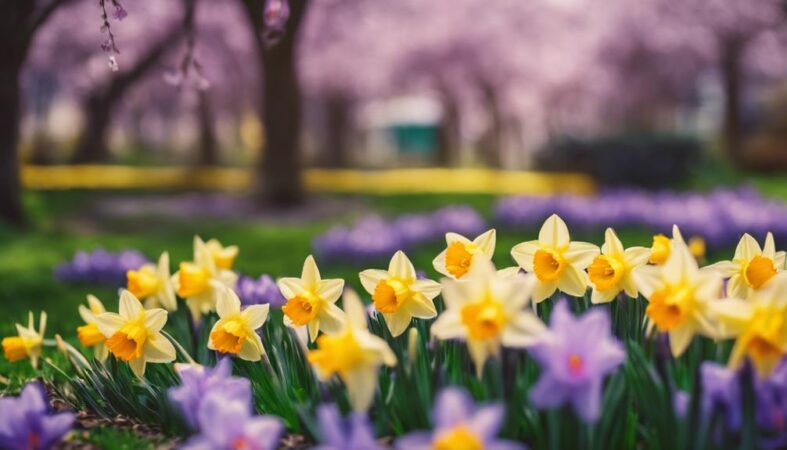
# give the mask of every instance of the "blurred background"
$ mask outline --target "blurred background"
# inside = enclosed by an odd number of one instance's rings
[[[418,269],[431,270],[430,260],[440,250],[440,233],[456,229],[471,234],[499,226],[498,264],[508,265],[510,246],[533,235],[546,215],[558,211],[581,237],[599,244],[604,226],[620,227],[625,245],[650,245],[652,235],[678,222],[693,237],[698,258],[726,257],[745,230],[761,238],[771,229],[780,248],[787,242],[786,181],[787,162],[787,1],[771,0],[28,0],[4,1],[0,9],[0,275],[4,288],[0,298],[17,316],[23,309],[58,301],[72,309],[106,269],[116,275],[140,259],[118,261],[122,250],[136,250],[149,260],[170,249],[175,261],[189,259],[193,234],[241,246],[237,269],[249,276],[294,274],[310,251],[331,264],[325,273],[353,278],[361,264],[380,265],[399,247],[414,252]],[[89,284],[66,288],[52,281],[55,266],[70,261],[77,265],[57,278]]]

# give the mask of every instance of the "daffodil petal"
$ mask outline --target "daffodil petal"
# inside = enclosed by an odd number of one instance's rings
[[[119,302],[119,312],[120,316],[126,319],[136,319],[144,310],[144,309],[140,301],[132,294],[127,290],[122,290]]]
[[[120,315],[113,313],[103,313],[95,317],[95,323],[101,333],[107,338],[111,337],[116,331],[124,325],[125,321]]]
[[[410,285],[410,289],[423,295],[430,300],[435,298],[441,291],[441,285],[435,281],[426,279],[416,280]]]
[[[318,282],[317,296],[326,302],[333,303],[341,297],[344,286],[344,280],[340,279],[326,279]]]
[[[245,319],[249,327],[253,330],[260,329],[268,317],[270,306],[268,303],[263,305],[252,305],[245,308],[241,314]]]
[[[599,255],[600,251],[596,245],[590,243],[573,241],[569,244],[568,248],[563,255],[565,259],[571,263],[576,269],[584,269],[591,264],[594,258]]]
[[[416,278],[416,273],[413,265],[403,251],[399,250],[394,254],[389,263],[388,272],[395,277],[404,280],[411,280]]]
[[[754,257],[762,254],[761,248],[755,239],[746,232],[741,238],[735,252],[735,260],[742,260],[749,261]]]
[[[553,214],[545,221],[540,230],[538,240],[543,244],[553,248],[560,248],[568,245],[570,241],[570,235],[566,224],[560,217],[555,214]]]
[[[358,412],[365,412],[372,404],[377,385],[377,373],[375,369],[370,367],[363,367],[343,373],[342,378],[347,388],[348,395],[353,411]]]
[[[533,290],[532,299],[535,304],[539,303],[553,295],[557,288],[557,282],[553,281],[549,281],[545,282],[538,281],[535,285]]]
[[[154,363],[164,363],[174,361],[176,356],[175,348],[172,343],[160,333],[152,333],[145,342],[144,353],[144,358],[148,361]]]
[[[605,241],[600,251],[605,255],[610,255],[615,256],[623,254],[625,250],[620,240],[612,228],[607,228],[605,231]]]
[[[277,281],[277,285],[285,299],[290,299],[302,293],[306,288],[300,278],[286,277],[287,278],[282,278]]]
[[[437,272],[441,274],[450,277],[454,277],[447,271],[445,262],[446,256],[446,251],[448,250],[444,250],[435,257],[432,263],[434,268]]]
[[[368,269],[359,273],[359,278],[363,287],[369,294],[373,294],[379,282],[387,279],[391,276],[387,271],[378,269]]]
[[[624,260],[627,265],[631,268],[638,267],[643,265],[647,263],[651,255],[651,251],[649,248],[641,247],[630,247],[624,251]]]
[[[587,275],[572,265],[567,265],[564,270],[563,274],[557,282],[557,287],[563,292],[571,296],[580,297],[584,296],[587,289]]]
[[[143,356],[139,358],[133,359],[128,363],[130,368],[135,375],[140,379],[144,377],[145,370],[146,366],[146,360]]]
[[[247,339],[241,344],[241,348],[238,354],[238,357],[247,361],[259,361],[265,352],[260,337],[255,333]]]
[[[395,337],[400,336],[409,326],[411,322],[411,317],[404,308],[401,308],[394,313],[388,314],[383,314],[387,326],[392,336]]]
[[[324,303],[318,314],[320,325],[319,329],[326,333],[331,334],[338,333],[342,328],[346,319],[345,313],[339,307],[332,303]],[[366,326],[365,317],[364,318],[364,327]]]
[[[511,251],[511,255],[518,265],[526,271],[531,273],[534,272],[534,256],[540,247],[539,241],[530,241],[518,244],[513,247]]]
[[[168,314],[165,310],[156,308],[158,309],[152,309],[145,312],[144,323],[146,328],[151,332],[155,333],[161,330],[166,323]]]
[[[315,288],[321,279],[319,270],[314,258],[312,255],[309,255],[304,262],[301,278],[306,289],[311,290]]]
[[[405,311],[407,315],[423,319],[430,319],[437,316],[437,312],[434,304],[432,300],[422,294],[415,294],[400,308]]]
[[[431,328],[431,333],[439,339],[443,340],[459,338],[463,338],[467,336],[467,331],[465,327],[462,323],[457,309],[447,309],[437,317]]]
[[[476,237],[473,241],[474,244],[478,246],[479,250],[485,255],[490,258],[493,256],[496,244],[496,229],[491,229]]]

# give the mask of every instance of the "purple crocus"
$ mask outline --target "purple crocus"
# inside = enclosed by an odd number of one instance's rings
[[[595,422],[600,417],[603,382],[605,376],[613,372],[625,359],[625,352],[621,344],[611,335],[609,317],[605,310],[595,309],[575,318],[570,311],[566,301],[560,301],[555,307],[552,313],[549,330],[530,350],[530,354],[540,364],[542,371],[540,378],[530,392],[530,400],[537,408],[553,408],[569,402],[579,417],[586,422]]]
[[[758,380],[756,387],[757,399],[757,419],[760,426],[766,430],[777,433],[787,439],[787,359],[783,359],[768,379]]]
[[[242,306],[262,304],[269,304],[273,307],[282,307],[286,302],[275,282],[273,278],[268,275],[263,274],[257,279],[248,276],[242,275],[238,278],[235,289],[241,302]]]
[[[251,408],[251,388],[249,380],[245,378],[231,376],[231,362],[229,358],[222,358],[213,369],[197,365],[179,364],[177,368],[181,381],[180,385],[169,389],[168,394],[170,401],[177,406],[188,426],[195,430],[199,429],[198,412],[209,393],[216,391],[221,392],[223,398],[229,401],[236,401],[246,404],[247,408]]]
[[[253,416],[248,401],[240,401],[236,399],[228,398],[220,391],[213,391],[206,396],[197,413],[200,433],[187,441],[181,448],[191,450],[230,450],[239,449],[272,450],[278,447],[279,441],[284,428],[281,420],[273,416]]]
[[[434,431],[415,432],[398,439],[395,444],[396,450],[421,450],[467,448],[481,448],[489,450],[510,450],[525,449],[524,445],[514,442],[495,438],[503,423],[505,411],[502,405],[496,404],[477,407],[470,396],[465,390],[458,388],[445,388],[438,396],[433,412]]]
[[[26,385],[18,397],[12,397],[0,398],[0,448],[10,450],[43,450],[51,448],[60,441],[70,429],[75,419],[75,415],[67,412],[52,414],[48,405],[44,389],[39,382],[31,382]]]
[[[719,411],[724,419],[727,427],[732,430],[738,429],[742,422],[742,409],[739,371],[731,369],[725,366],[705,360],[700,367],[700,375],[702,386],[702,408],[705,415],[710,418],[714,412]]]
[[[125,286],[127,271],[139,269],[143,265],[150,262],[143,254],[136,250],[124,250],[115,254],[99,248],[92,252],[80,251],[76,252],[72,259],[57,266],[54,270],[54,276],[59,281],[67,283],[90,283],[106,285],[113,287]]]
[[[317,413],[320,428],[321,444],[312,450],[383,450],[382,446],[378,444],[366,414],[354,413],[344,420],[334,404],[320,406]]]

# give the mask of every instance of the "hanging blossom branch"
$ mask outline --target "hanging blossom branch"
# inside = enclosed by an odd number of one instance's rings
[[[195,25],[196,15],[196,4],[192,4],[187,7],[194,9],[188,11],[185,22],[186,34],[186,49],[183,57],[177,68],[165,74],[164,78],[166,82],[175,86],[183,86],[186,82],[193,81],[189,84],[194,86],[199,90],[207,90],[210,86],[209,80],[204,76],[203,67],[196,56],[196,29]]]
[[[120,53],[115,41],[115,37],[112,31],[106,4],[110,2],[114,10],[112,17],[118,21],[123,20],[128,14],[121,4],[119,0],[99,0],[99,4],[101,11],[102,24],[100,29],[102,33],[106,35],[106,39],[101,44],[102,50],[110,54],[108,62],[110,69],[114,72],[118,71],[119,67],[117,62],[116,55]]]
[[[266,0],[263,16],[263,22],[264,26],[263,37],[263,41],[267,47],[271,47],[275,45],[280,41],[284,34],[285,29],[290,13],[289,3],[288,0]]]

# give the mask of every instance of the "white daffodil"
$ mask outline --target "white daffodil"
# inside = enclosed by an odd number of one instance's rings
[[[520,243],[513,248],[511,253],[516,262],[527,272],[535,274],[537,281],[533,293],[533,301],[538,303],[549,297],[558,289],[563,292],[572,296],[579,297],[583,296],[587,290],[588,275],[583,271],[599,253],[599,248],[592,244],[584,242],[572,242],[565,222],[558,216],[554,214],[545,221],[539,233],[538,240]]]
[[[671,350],[674,356],[678,356],[684,352],[694,335],[699,333],[712,338],[718,337],[718,330],[713,321],[713,315],[710,309],[710,304],[718,299],[722,283],[721,276],[715,271],[700,271],[695,260],[683,240],[673,239],[670,255],[664,264],[657,266],[643,266],[634,270],[634,279],[639,291],[650,301],[646,311],[649,333],[654,327],[660,332],[669,333]]]
[[[456,233],[446,233],[446,238],[447,248],[440,253],[433,261],[433,265],[436,271],[446,276],[456,279],[461,279],[472,267],[477,261],[482,260],[491,261],[494,253],[496,240],[496,232],[493,228],[471,240]]]
[[[215,265],[218,269],[225,269],[229,270],[233,267],[235,258],[239,252],[239,248],[234,245],[224,247],[217,239],[210,239],[205,244],[214,261]]]
[[[32,310],[28,314],[28,326],[25,327],[20,324],[16,324],[17,336],[5,337],[1,343],[5,357],[9,361],[14,362],[22,359],[29,358],[34,369],[37,368],[42,349],[46,329],[47,315],[43,310],[40,314],[38,331],[34,327],[34,316]]]
[[[413,318],[430,319],[437,315],[433,300],[440,292],[440,284],[431,280],[417,280],[415,268],[403,251],[397,251],[390,261],[388,270],[369,269],[363,271],[359,274],[360,280],[364,288],[372,297],[374,307],[382,314],[391,334],[395,336],[401,335],[407,328]]]
[[[720,324],[722,337],[735,337],[736,341],[730,355],[729,364],[732,368],[739,368],[746,358],[750,359],[762,379],[769,376],[787,352],[787,274],[779,274],[763,288],[752,292],[747,301],[737,298],[721,300],[712,304],[713,309]]]
[[[778,273],[785,269],[785,251],[776,252],[773,235],[769,232],[766,238],[763,249],[750,234],[744,234],[737,245],[733,259],[729,261],[720,261],[707,267],[716,270],[724,277],[729,279],[727,285],[728,296],[743,299],[749,298],[750,293],[758,290],[764,286]]]
[[[349,290],[344,294],[343,304],[347,318],[335,335],[324,334],[317,339],[317,349],[308,352],[307,357],[310,364],[314,366],[320,379],[324,381],[336,375],[343,381],[348,391],[348,396],[353,410],[359,412],[366,411],[372,403],[378,380],[378,370],[381,365],[394,366],[397,362],[397,358],[383,339],[370,333],[367,327],[367,315],[363,303],[354,291]]]
[[[92,295],[87,296],[88,307],[79,304],[79,315],[86,324],[77,328],[77,335],[81,344],[86,347],[94,347],[94,351],[96,359],[103,362],[108,358],[108,351],[105,344],[106,338],[99,329],[96,323],[97,321],[96,316],[107,312],[99,299]]]
[[[160,255],[157,265],[146,264],[137,270],[130,270],[126,272],[127,280],[127,289],[136,297],[144,302],[146,308],[153,308],[162,307],[169,311],[175,311],[177,307],[175,292],[171,281],[169,256],[166,251]]]
[[[604,303],[612,301],[621,291],[625,291],[626,295],[634,299],[638,297],[638,290],[631,275],[633,269],[646,265],[650,256],[650,250],[643,247],[632,247],[628,249],[624,249],[623,245],[612,228],[607,228],[605,234],[605,242],[601,248],[601,254],[595,257],[587,269],[591,283],[593,287],[591,299],[592,303]]]
[[[465,341],[476,368],[478,376],[482,373],[485,361],[491,356],[499,355],[501,347],[525,347],[533,343],[538,336],[545,330],[544,324],[526,307],[533,289],[534,279],[533,275],[517,274],[501,274],[496,272],[490,260],[478,264],[461,280],[443,279],[443,299],[447,308],[438,317],[430,330],[437,339],[459,339]]]
[[[208,344],[208,348],[224,353],[236,355],[240,358],[249,361],[259,361],[265,352],[261,339],[256,330],[262,326],[268,317],[270,305],[250,305],[241,311],[241,303],[235,292],[229,289],[225,289],[217,301],[217,312],[220,318],[212,328]]]
[[[194,241],[194,260],[190,262],[184,262],[180,264],[179,269],[172,277],[172,285],[180,297],[184,298],[195,320],[199,319],[201,315],[214,310],[218,296],[226,288],[233,289],[237,280],[237,274],[230,270],[218,267],[208,246],[196,235]]]
[[[147,363],[168,363],[175,360],[175,349],[173,345],[161,332],[167,320],[167,312],[162,309],[155,309],[145,310],[137,298],[127,290],[123,290],[120,295],[119,306],[119,314],[106,312],[96,316],[96,324],[101,332],[107,339],[105,343],[110,353],[120,360],[127,362],[133,373],[142,379]]]
[[[310,254],[305,260],[300,278],[282,278],[276,283],[287,302],[282,308],[285,325],[292,327],[307,326],[311,342],[316,339],[320,330],[326,333],[336,333],[340,329],[344,320],[344,313],[335,304],[341,295],[344,287],[344,279],[330,279],[322,280],[314,258]]]

